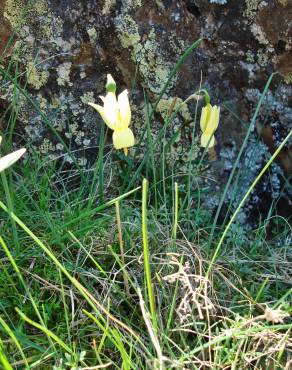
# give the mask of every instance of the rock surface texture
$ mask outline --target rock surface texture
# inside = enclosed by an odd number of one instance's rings
[[[2,79],[0,83],[0,108],[3,112],[0,124],[1,131],[5,131],[11,124],[8,119],[9,114],[14,113],[16,130],[31,148],[37,148],[41,154],[53,159],[60,156],[69,163],[73,160],[64,149],[64,145],[76,151],[79,165],[86,166],[96,155],[101,123],[99,116],[85,103],[98,100],[98,95],[104,94],[106,74],[111,72],[121,89],[126,88],[130,89],[133,109],[133,129],[138,139],[144,120],[144,91],[151,101],[155,101],[173,67],[188,46],[200,37],[204,40],[186,61],[173,79],[159,104],[152,129],[154,135],[163,122],[163,118],[175,101],[186,98],[199,88],[200,84],[209,91],[213,103],[222,106],[221,120],[216,136],[216,160],[212,165],[209,173],[217,179],[219,189],[226,181],[243,140],[262,91],[272,72],[277,72],[272,81],[241,162],[244,174],[239,191],[231,196],[236,204],[269,157],[292,127],[292,1],[286,0],[109,0],[102,1],[96,0],[0,0],[0,39]],[[291,148],[287,145],[246,205],[245,215],[256,209],[264,213],[268,211],[271,200],[279,196],[284,179],[292,173],[292,157]],[[173,155],[177,157],[182,169],[185,155],[190,149],[192,137],[194,110],[192,105],[184,107],[171,128],[180,130]],[[214,194],[210,201],[210,207],[215,206],[218,200]],[[15,83],[24,90],[15,91]],[[199,144],[199,136],[194,139]]]

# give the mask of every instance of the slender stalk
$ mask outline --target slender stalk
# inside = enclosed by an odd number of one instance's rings
[[[175,182],[174,197],[174,217],[173,234],[173,240],[175,243],[177,236],[178,218],[178,211],[179,205],[178,207],[179,197],[178,188],[178,184],[179,183]]]
[[[143,179],[142,190],[142,231],[143,247],[144,263],[146,283],[148,293],[148,297],[150,308],[150,312],[153,325],[156,330],[157,328],[157,323],[155,307],[154,294],[151,278],[151,271],[149,254],[149,250],[147,232],[147,199],[148,183],[147,179]]]

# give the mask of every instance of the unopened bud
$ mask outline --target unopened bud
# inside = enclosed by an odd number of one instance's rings
[[[107,74],[107,80],[106,87],[106,91],[109,92],[115,93],[116,91],[116,83],[111,75],[112,74]]]

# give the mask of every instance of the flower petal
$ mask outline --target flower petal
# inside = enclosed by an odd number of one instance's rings
[[[113,144],[116,149],[119,149],[126,148],[134,146],[135,142],[133,133],[131,129],[128,128],[124,130],[114,131],[113,134]]]
[[[207,129],[209,133],[214,132],[217,128],[219,123],[220,107],[214,106],[213,105],[211,112],[209,123]]]
[[[215,139],[213,134],[209,135],[211,134],[203,133],[201,136],[201,147],[206,147],[210,148],[214,146],[215,144]]]
[[[119,110],[118,103],[116,97],[116,95],[112,92],[108,92],[105,97],[104,100],[104,110],[107,121],[109,123],[109,127],[115,130],[117,126],[118,122],[118,116]]]
[[[204,132],[206,130],[208,123],[208,122],[210,118],[212,106],[209,104],[206,105],[206,106],[202,108],[201,116],[200,121],[200,126],[202,131]]]
[[[13,164],[25,153],[26,149],[24,148],[22,148],[5,156],[1,158],[0,159],[0,172],[4,170]]]
[[[131,120],[131,113],[129,101],[128,96],[128,92],[129,91],[125,90],[120,94],[118,96],[118,105],[120,116],[120,120],[117,129],[123,129],[121,130],[128,128],[129,125]]]
[[[101,106],[97,104],[93,103],[87,103],[91,106],[98,111],[98,112],[101,116],[103,120],[109,128],[113,130],[114,128],[111,121],[109,121],[107,116],[106,115],[104,107]]]

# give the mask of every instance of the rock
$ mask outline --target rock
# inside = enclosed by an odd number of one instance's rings
[[[11,62],[15,67],[9,69],[10,77],[3,77],[0,85],[1,107],[5,110],[12,101],[12,80],[17,74],[20,87],[28,91],[33,103],[20,94],[17,104],[18,120],[16,129],[31,146],[52,159],[64,154],[66,146],[76,153],[80,165],[90,164],[96,157],[96,148],[99,142],[101,119],[86,103],[97,99],[104,91],[106,73],[112,73],[120,89],[130,88],[133,107],[133,128],[138,139],[143,125],[143,88],[151,101],[156,99],[175,64],[186,48],[199,38],[204,38],[201,44],[186,61],[167,89],[159,106],[152,127],[154,136],[159,131],[165,117],[165,106],[176,100],[185,99],[199,88],[200,82],[209,91],[213,102],[222,106],[221,122],[217,134],[217,160],[211,168],[211,174],[216,177],[219,187],[223,186],[233,163],[230,158],[234,158],[240,147],[261,93],[270,74],[277,71],[280,75],[274,77],[265,102],[261,110],[241,165],[247,165],[246,158],[256,146],[257,171],[248,172],[254,178],[267,159],[291,129],[292,115],[292,57],[292,2],[284,0],[220,0],[124,0],[88,1],[66,0],[34,0],[30,5],[24,0],[0,0],[1,51],[12,36],[10,45],[1,63],[6,69]],[[190,104],[176,119],[171,129],[179,132],[171,156],[178,161],[180,169],[187,164],[192,139],[193,123],[189,117],[194,114],[194,107]],[[272,170],[278,179],[277,188],[283,181],[283,176],[291,174],[291,150],[287,145],[278,159],[278,167]],[[66,153],[65,159],[72,163],[72,158]],[[250,182],[246,181],[243,186],[243,193]],[[4,119],[1,124],[1,130],[5,130]],[[200,152],[195,149],[194,159]],[[171,133],[165,138],[170,141]],[[63,139],[62,144],[56,134]],[[236,116],[244,118],[242,122]],[[262,195],[262,202],[267,202]],[[200,138],[196,135],[197,144]]]

